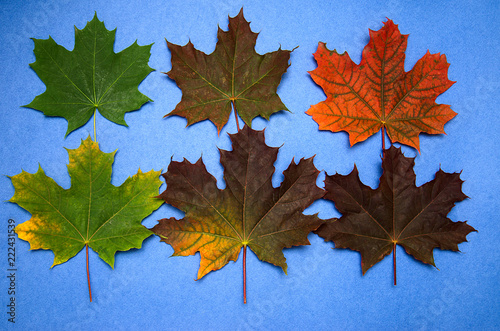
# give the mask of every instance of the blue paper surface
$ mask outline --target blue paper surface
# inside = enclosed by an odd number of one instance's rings
[[[362,329],[496,329],[500,327],[499,253],[500,223],[498,219],[500,188],[498,141],[500,137],[499,114],[500,71],[499,62],[500,1],[489,1],[227,1],[23,1],[3,0],[0,4],[0,65],[2,70],[0,108],[0,175],[0,216],[0,328],[25,330],[152,329],[193,330],[206,329],[269,330]],[[191,40],[196,48],[210,54],[215,48],[217,25],[227,30],[228,15],[235,16],[242,6],[254,32],[260,32],[255,50],[260,53],[300,46],[291,54],[291,64],[277,91],[291,112],[280,112],[267,121],[260,118],[253,120],[253,128],[264,129],[269,146],[281,146],[272,183],[278,186],[289,161],[315,155],[314,164],[329,174],[350,172],[356,162],[363,183],[377,188],[380,175],[380,133],[350,148],[347,134],[322,131],[304,111],[326,97],[306,72],[317,67],[312,55],[320,40],[340,52],[347,51],[357,64],[369,37],[367,29],[378,30],[386,18],[392,19],[409,38],[405,67],[408,71],[427,51],[445,53],[450,64],[449,79],[458,82],[437,99],[439,103],[449,104],[458,115],[445,126],[446,135],[421,135],[421,153],[403,146],[405,156],[416,156],[417,186],[433,179],[435,171],[461,172],[464,193],[471,198],[458,204],[448,216],[455,221],[466,221],[479,231],[468,236],[469,242],[458,245],[463,253],[434,250],[437,269],[420,263],[398,247],[398,286],[392,286],[392,259],[386,258],[361,276],[360,254],[347,250],[332,250],[333,245],[311,233],[311,246],[286,249],[288,276],[275,266],[259,261],[251,251],[247,257],[248,305],[242,303],[242,258],[195,282],[200,256],[168,258],[174,250],[153,236],[144,242],[142,249],[117,253],[114,271],[91,251],[90,264],[94,302],[89,304],[84,250],[66,263],[52,268],[53,254],[49,251],[29,251],[29,244],[16,238],[15,324],[8,321],[9,311],[8,219],[20,224],[30,218],[30,213],[7,201],[15,193],[9,177],[24,171],[35,173],[40,164],[47,174],[66,189],[70,186],[66,148],[75,149],[93,130],[92,121],[64,138],[68,122],[61,118],[50,118],[33,109],[21,108],[46,89],[29,64],[35,61],[32,38],[46,39],[50,36],[59,44],[71,50],[74,44],[74,25],[81,29],[96,13],[109,30],[117,28],[115,51],[120,51],[137,40],[140,45],[153,44],[150,66],[156,70],[141,83],[139,90],[155,101],[124,117],[129,127],[119,126],[97,115],[97,134],[101,149],[106,152],[118,150],[113,167],[112,184],[119,185],[138,170],[166,170],[171,160],[187,159],[194,163],[201,155],[209,171],[217,178],[220,189],[225,186],[217,148],[231,149],[228,133],[237,132],[233,114],[219,136],[213,123],[205,121],[186,128],[186,120],[179,117],[163,118],[180,101],[181,91],[162,73],[171,70],[170,57],[164,38],[182,46]],[[320,199],[306,211],[326,218],[339,216],[332,203]],[[159,218],[183,216],[181,212],[165,204],[142,223],[151,228]],[[323,188],[324,171],[317,182]]]

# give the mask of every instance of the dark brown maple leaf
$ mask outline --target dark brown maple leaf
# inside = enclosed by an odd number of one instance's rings
[[[229,28],[227,32],[218,28],[218,41],[214,52],[208,55],[201,51],[195,49],[190,41],[185,47],[166,42],[171,53],[172,70],[166,74],[177,83],[183,93],[181,101],[172,112],[165,116],[178,115],[187,119],[189,125],[207,119],[211,121],[216,125],[219,132],[227,122],[231,112],[232,105],[246,124],[250,126],[253,118],[261,116],[268,120],[270,115],[281,110],[288,110],[276,92],[282,76],[286,72],[291,51],[278,49],[277,51],[259,55],[254,49],[258,33],[253,33],[241,10],[237,16],[229,19]]]
[[[465,222],[453,222],[446,216],[456,203],[468,197],[461,190],[462,182],[459,173],[446,173],[440,169],[435,175],[435,179],[419,187],[415,186],[414,159],[404,157],[400,149],[393,147],[385,151],[382,163],[383,172],[379,187],[374,190],[360,182],[356,167],[348,176],[338,175],[326,176],[325,186],[327,193],[324,198],[334,201],[336,207],[343,216],[338,220],[325,223],[315,232],[327,241],[333,241],[336,248],[347,248],[361,252],[361,264],[363,274],[395,249],[396,244],[401,245],[410,255],[423,262],[434,266],[433,249],[438,248],[445,250],[459,251],[457,244],[466,241],[466,235],[476,230]]]
[[[243,246],[244,269],[245,268],[246,246],[250,247],[259,259],[281,267],[286,272],[287,265],[282,249],[294,246],[310,244],[306,236],[321,225],[322,221],[315,215],[303,215],[303,210],[316,200],[322,197],[325,192],[316,186],[316,179],[319,173],[313,164],[313,158],[303,159],[297,164],[292,161],[288,169],[284,171],[284,179],[280,187],[274,188],[271,180],[275,170],[274,166],[279,148],[269,147],[265,144],[264,131],[254,131],[246,126],[236,134],[230,134],[233,146],[233,151],[221,150],[221,162],[224,167],[225,190],[217,189],[216,179],[208,173],[200,157],[194,165],[186,160],[179,162],[171,162],[164,176],[168,188],[159,196],[170,204],[185,212],[185,217],[179,221],[173,218],[160,220],[152,231],[173,247],[175,256],[188,256],[200,252],[201,258],[198,279],[210,272],[221,268],[230,261],[236,261]]]
[[[391,141],[401,143],[419,149],[419,134],[423,132],[434,134],[444,133],[444,125],[456,115],[449,105],[437,104],[434,100],[454,84],[447,78],[448,66],[445,55],[426,53],[415,65],[411,71],[405,72],[404,67],[405,53],[408,35],[401,35],[397,26],[389,19],[379,31],[370,31],[370,40],[363,50],[361,63],[357,65],[352,61],[347,53],[339,54],[335,51],[327,50],[325,43],[320,42],[314,55],[319,67],[309,73],[316,83],[321,86],[327,96],[326,100],[312,106],[307,112],[319,125],[319,130],[344,131],[348,132],[351,146],[366,139],[380,130],[386,130]]]

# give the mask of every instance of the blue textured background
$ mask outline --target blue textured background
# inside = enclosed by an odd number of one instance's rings
[[[46,89],[29,64],[35,61],[31,38],[54,38],[56,42],[72,50],[74,42],[74,25],[82,29],[96,12],[108,29],[117,28],[115,51],[121,50],[137,40],[142,45],[153,43],[150,66],[156,69],[140,86],[140,90],[155,101],[125,116],[129,128],[117,125],[97,116],[97,133],[102,151],[109,152],[118,149],[113,169],[112,183],[118,185],[140,169],[167,169],[170,159],[195,161],[202,155],[209,171],[218,179],[219,188],[224,186],[217,147],[231,149],[227,132],[237,132],[233,115],[218,137],[215,126],[207,121],[185,128],[186,120],[178,117],[163,119],[181,99],[181,91],[162,73],[171,69],[170,56],[164,38],[181,45],[191,40],[197,48],[208,53],[215,48],[217,24],[227,29],[227,15],[235,16],[242,6],[253,30],[260,33],[256,48],[259,53],[301,46],[291,54],[291,65],[277,91],[292,113],[280,112],[268,121],[254,119],[253,128],[266,128],[266,141],[271,146],[281,146],[274,183],[278,185],[290,160],[315,155],[315,166],[329,173],[349,173],[356,162],[364,183],[376,188],[380,174],[380,133],[350,149],[346,133],[319,132],[317,124],[303,112],[325,98],[321,88],[315,85],[306,72],[316,67],[313,57],[318,41],[327,42],[329,48],[347,52],[358,63],[370,29],[378,30],[387,16],[395,22],[403,34],[410,34],[405,66],[408,71],[426,51],[445,53],[450,65],[449,78],[458,82],[437,100],[450,106],[459,114],[444,127],[448,135],[421,135],[421,155],[416,156],[417,185],[430,181],[439,167],[450,173],[462,171],[463,191],[471,198],[458,204],[450,213],[451,220],[468,222],[480,232],[468,235],[469,243],[460,244],[461,253],[435,250],[436,269],[417,262],[398,247],[398,287],[392,285],[392,258],[387,258],[362,276],[359,253],[334,249],[315,235],[309,236],[312,245],[285,250],[289,275],[269,264],[260,262],[252,252],[248,256],[248,305],[242,303],[242,259],[195,281],[200,256],[170,258],[171,247],[150,236],[141,249],[117,254],[114,271],[91,251],[90,258],[94,303],[89,303],[83,250],[68,262],[50,269],[54,255],[49,251],[30,251],[28,242],[16,241],[17,267],[16,324],[7,323],[7,220],[12,217],[18,224],[29,219],[30,214],[8,201],[15,192],[8,177],[0,176],[0,329],[124,329],[327,329],[491,329],[500,328],[499,253],[499,111],[500,74],[499,65],[500,1],[448,1],[257,1],[126,1],[25,1],[3,0],[0,4],[0,56],[2,75],[0,82],[0,174],[12,176],[24,170],[34,173],[39,165],[64,188],[71,186],[66,167],[68,157],[65,148],[76,148],[93,130],[92,121],[64,139],[67,123],[63,118],[50,118],[32,109],[20,108]],[[307,210],[325,219],[339,215],[331,202],[319,201]],[[182,214],[165,204],[142,223],[151,228],[158,219]],[[406,156],[415,156],[417,151],[403,147]],[[322,186],[323,172],[318,182]]]

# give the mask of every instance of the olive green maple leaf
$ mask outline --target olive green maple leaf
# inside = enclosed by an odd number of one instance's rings
[[[24,106],[41,111],[48,116],[64,117],[68,122],[68,127],[66,135],[87,123],[97,110],[108,120],[121,125],[127,126],[124,117],[125,113],[138,109],[145,103],[151,100],[137,89],[139,84],[153,69],[148,66],[151,45],[139,46],[136,42],[127,48],[118,53],[114,53],[113,48],[116,29],[112,31],[107,30],[103,22],[99,21],[96,14],[92,21],[88,22],[84,29],[80,30],[75,27],[75,46],[73,51],[69,51],[55,42],[51,37],[47,39],[34,39],[36,62],[29,64],[46,86],[46,91],[38,96],[28,105]]]
[[[270,115],[281,110],[288,110],[276,92],[282,76],[287,70],[291,51],[280,49],[260,56],[255,50],[258,33],[253,33],[250,28],[250,23],[246,21],[241,10],[238,15],[229,19],[229,27],[227,32],[219,28],[217,36],[218,40],[214,52],[208,55],[194,48],[190,41],[185,47],[166,42],[171,53],[172,70],[167,73],[177,84],[183,93],[181,101],[171,113],[165,116],[177,115],[186,118],[189,125],[208,119],[216,125],[219,132],[227,122],[230,115],[232,106],[246,124],[250,127],[253,118],[260,116],[268,120]]]
[[[143,240],[153,234],[141,224],[142,220],[162,204],[162,200],[153,198],[157,195],[161,184],[159,171],[151,171],[144,173],[139,169],[137,174],[127,179],[120,187],[110,184],[114,154],[101,152],[98,145],[88,137],[78,149],[68,150],[69,158],[68,170],[72,183],[71,188],[63,189],[51,178],[45,175],[41,167],[33,174],[23,172],[10,178],[16,191],[10,201],[17,204],[32,214],[31,219],[17,226],[15,230],[20,239],[28,241],[32,250],[39,249],[48,249],[54,252],[53,266],[66,262],[86,246],[88,264],[88,247],[92,248],[106,263],[113,267],[116,252],[141,247]]]

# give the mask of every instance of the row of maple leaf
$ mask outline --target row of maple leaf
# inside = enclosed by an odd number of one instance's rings
[[[229,19],[229,31],[218,30],[218,41],[214,52],[209,55],[195,49],[190,42],[183,47],[167,42],[172,55],[172,69],[168,74],[182,90],[182,100],[170,114],[185,117],[189,125],[209,118],[220,131],[234,109],[238,132],[230,135],[233,151],[220,150],[226,188],[221,191],[200,158],[196,163],[172,161],[163,176],[168,188],[155,199],[161,184],[158,171],[138,172],[117,188],[110,183],[114,153],[100,152],[94,130],[94,142],[89,136],[76,150],[69,150],[68,171],[72,180],[72,188],[64,190],[40,169],[34,174],[24,172],[11,178],[16,191],[11,201],[32,213],[30,220],[15,227],[19,238],[29,241],[32,249],[51,249],[54,253],[54,265],[66,262],[85,247],[87,252],[87,273],[91,301],[88,247],[92,248],[104,261],[113,266],[115,252],[141,247],[143,240],[154,233],[174,248],[174,255],[188,256],[200,252],[201,259],[198,278],[237,259],[243,247],[244,299],[246,303],[246,250],[248,246],[261,260],[287,269],[283,248],[309,244],[307,236],[312,231],[339,248],[347,248],[361,252],[362,274],[393,251],[394,257],[394,283],[396,283],[396,245],[401,245],[411,255],[422,262],[434,265],[433,248],[458,251],[458,244],[466,240],[466,235],[475,230],[465,222],[454,222],[446,217],[454,204],[465,199],[459,174],[438,171],[434,180],[419,187],[415,186],[414,159],[405,157],[397,147],[385,148],[385,133],[390,140],[419,149],[418,135],[422,132],[434,134],[443,133],[443,125],[456,115],[448,105],[437,104],[434,100],[454,83],[447,79],[448,64],[444,55],[427,53],[408,73],[403,70],[407,39],[389,19],[379,31],[370,31],[370,41],[364,49],[361,64],[355,64],[347,53],[339,54],[320,43],[314,56],[319,66],[309,74],[323,89],[328,98],[307,110],[321,130],[348,131],[351,146],[381,131],[383,144],[382,174],[378,189],[372,189],[361,182],[356,168],[348,175],[326,175],[324,190],[316,186],[317,171],[311,158],[290,163],[280,187],[273,187],[271,180],[279,148],[266,146],[263,131],[254,131],[249,126],[256,115],[268,119],[271,114],[287,109],[275,91],[287,69],[291,51],[280,50],[259,56],[254,49],[257,37],[241,12],[235,17]],[[98,111],[110,121],[125,125],[124,114],[139,108],[150,99],[138,91],[138,84],[153,70],[148,65],[151,46],[132,45],[118,54],[113,53],[115,31],[108,31],[96,15],[82,30],[75,29],[75,49],[69,52],[52,39],[42,40],[34,39],[36,60],[31,66],[46,85],[46,90],[25,107],[41,110],[46,116],[61,116],[68,120],[68,134],[85,124]],[[165,202],[185,212],[184,219],[161,219],[150,231],[141,225],[142,220]],[[331,200],[342,215],[340,219],[321,220],[315,215],[303,215],[304,209],[320,198]],[[238,115],[246,124],[240,131]]]

